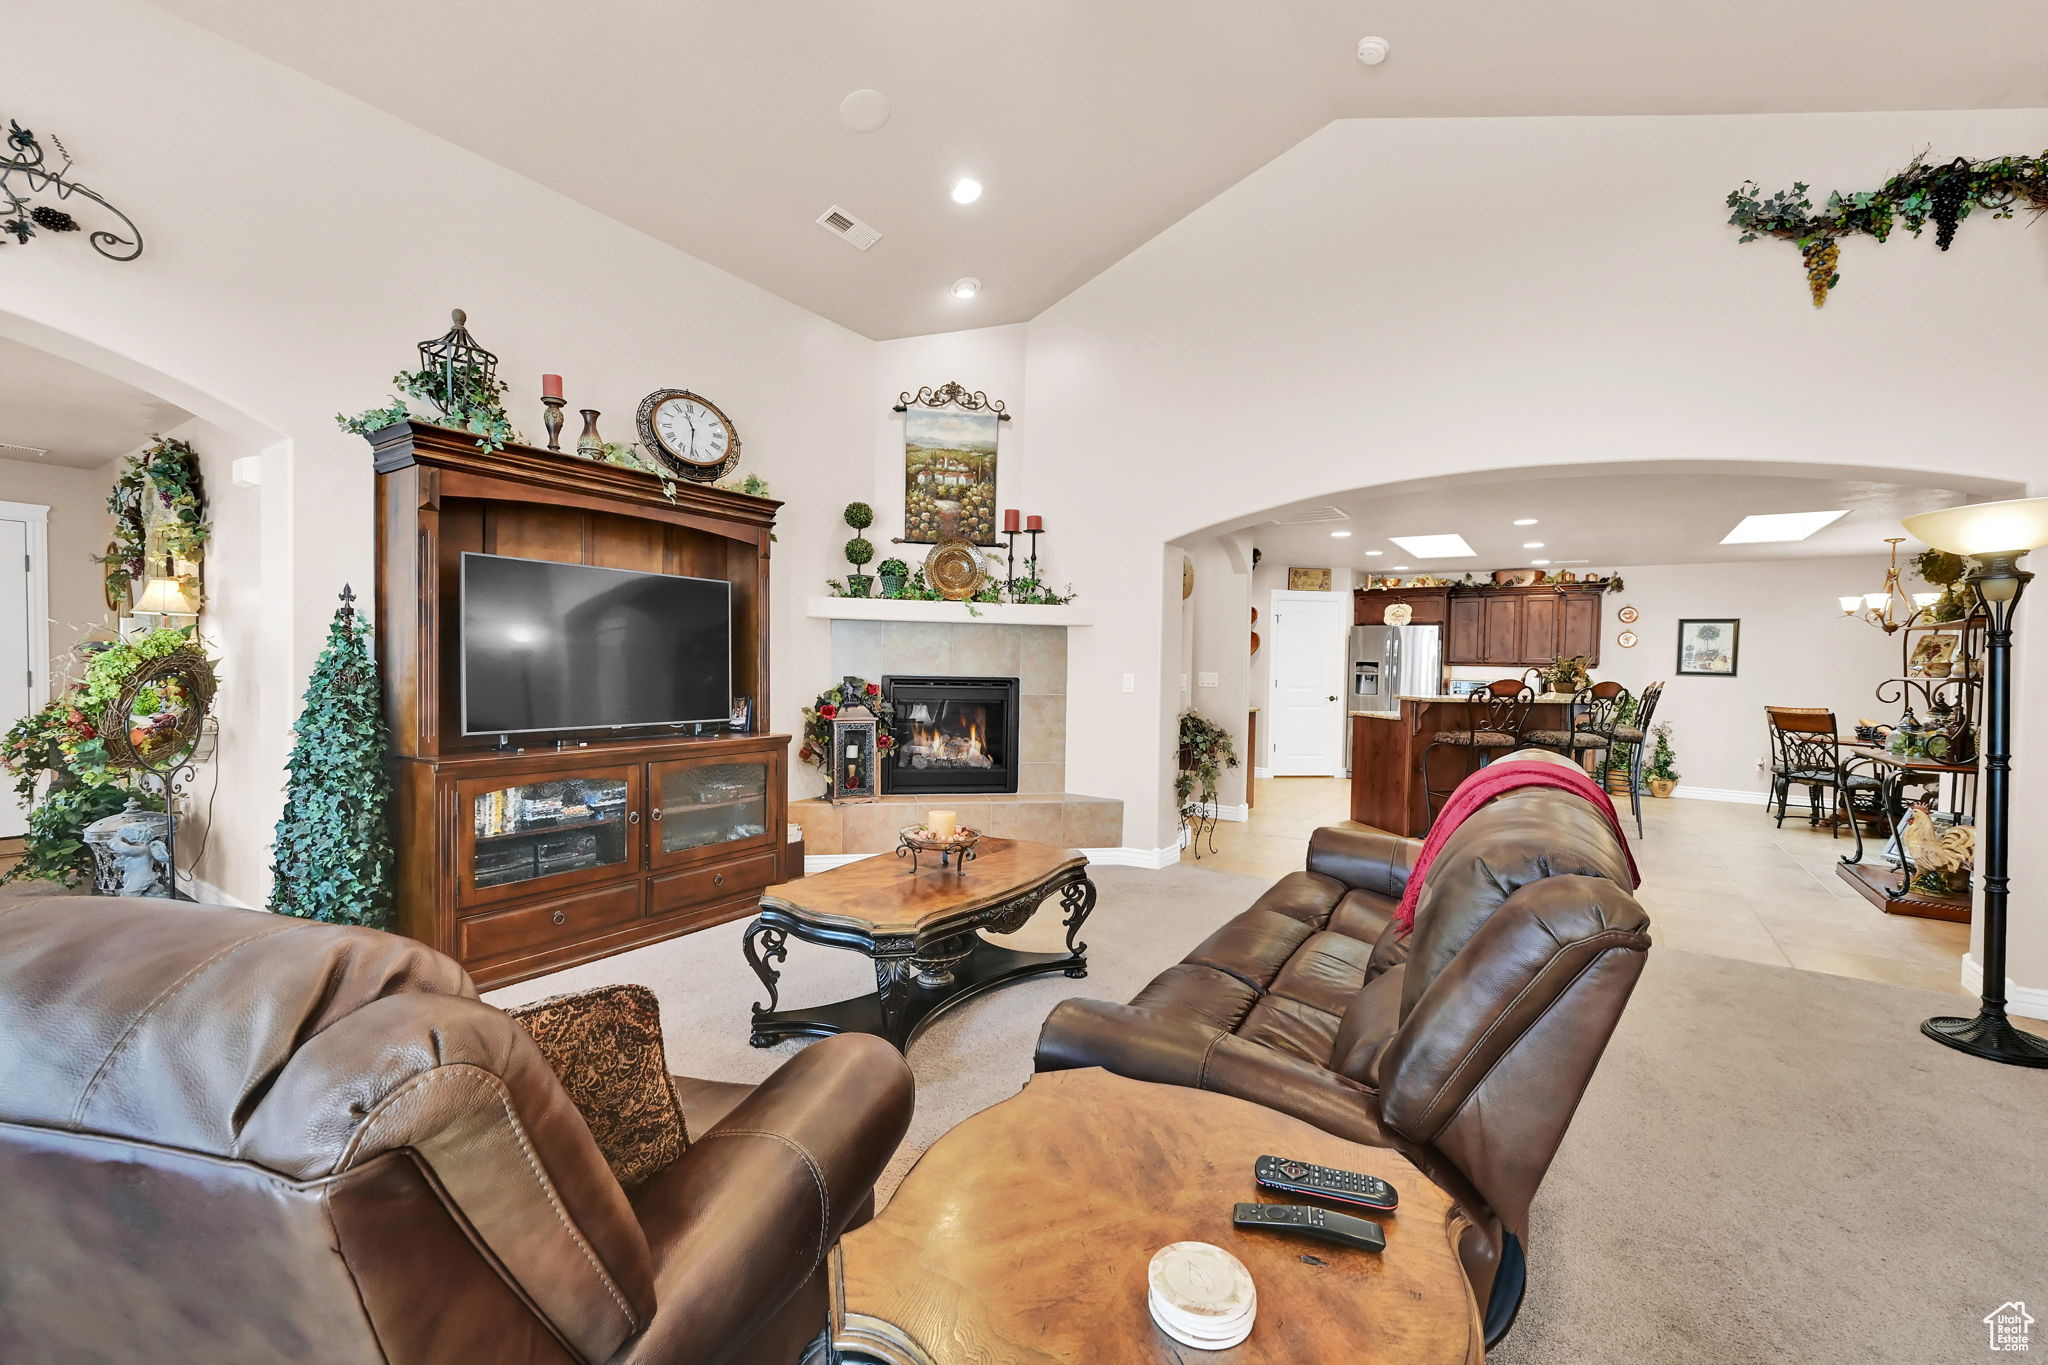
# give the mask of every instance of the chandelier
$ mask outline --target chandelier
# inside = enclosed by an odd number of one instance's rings
[[[1891,556],[1882,591],[1859,596],[1842,596],[1838,599],[1845,616],[1861,619],[1880,628],[1888,635],[1913,623],[1924,612],[1940,600],[1940,594],[1932,592],[1907,595],[1901,586],[1897,547],[1905,537],[1886,538],[1891,548]]]

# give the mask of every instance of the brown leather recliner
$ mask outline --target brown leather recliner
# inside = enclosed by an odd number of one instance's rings
[[[1386,933],[1420,844],[1366,828],[1328,827],[1311,836],[1306,871],[1289,874],[1123,1006],[1091,999],[1062,1002],[1046,1021],[1035,1057],[1039,1071],[1098,1065],[1127,1076],[1227,1093],[1286,1112],[1353,1141],[1400,1150],[1454,1196],[1474,1222],[1460,1247],[1493,1343],[1506,1332],[1521,1301],[1528,1208],[1639,975],[1649,946],[1647,917],[1630,892],[1624,852],[1604,819],[1581,798],[1555,788],[1525,788],[1497,798],[1469,818],[1438,852],[1408,937]],[[1566,764],[1559,755],[1524,750],[1512,756]]]
[[[683,1084],[693,1143],[683,1157],[628,1196],[532,1041],[505,1013],[483,1003],[454,962],[407,938],[244,911],[161,901],[16,894],[0,901],[0,1359],[10,1364],[203,1362],[209,1365],[446,1365],[456,1361],[660,1365],[796,1361],[826,1322],[825,1252],[871,1205],[871,1186],[905,1133],[912,1108],[912,1078],[900,1055],[879,1040],[851,1035],[812,1044],[756,1089]]]

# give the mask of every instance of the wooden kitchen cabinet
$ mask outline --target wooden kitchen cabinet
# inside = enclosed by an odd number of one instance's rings
[[[1453,590],[1448,587],[1403,589],[1354,589],[1354,625],[1384,625],[1386,608],[1396,603],[1405,603],[1411,610],[1410,625],[1443,625],[1446,621],[1446,604]]]
[[[1599,660],[1602,584],[1511,588],[1450,588],[1445,610],[1445,654],[1448,665],[1519,668],[1554,663],[1560,658],[1584,654],[1593,665]]]

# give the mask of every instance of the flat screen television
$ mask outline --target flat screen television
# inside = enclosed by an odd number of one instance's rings
[[[731,585],[725,581],[466,552],[461,557],[460,641],[462,732],[473,735],[617,729],[727,721],[732,703]]]

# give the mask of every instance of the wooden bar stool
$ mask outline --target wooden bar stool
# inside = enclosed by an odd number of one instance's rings
[[[1459,776],[1460,781],[1498,754],[1521,747],[1527,719],[1536,694],[1520,679],[1503,679],[1488,684],[1484,689],[1469,694],[1465,703],[1466,728],[1437,732],[1420,756],[1419,767],[1429,819],[1433,823],[1439,797],[1448,796],[1455,788],[1432,789],[1429,785],[1430,756],[1442,746],[1478,755],[1478,764],[1467,764]]]

